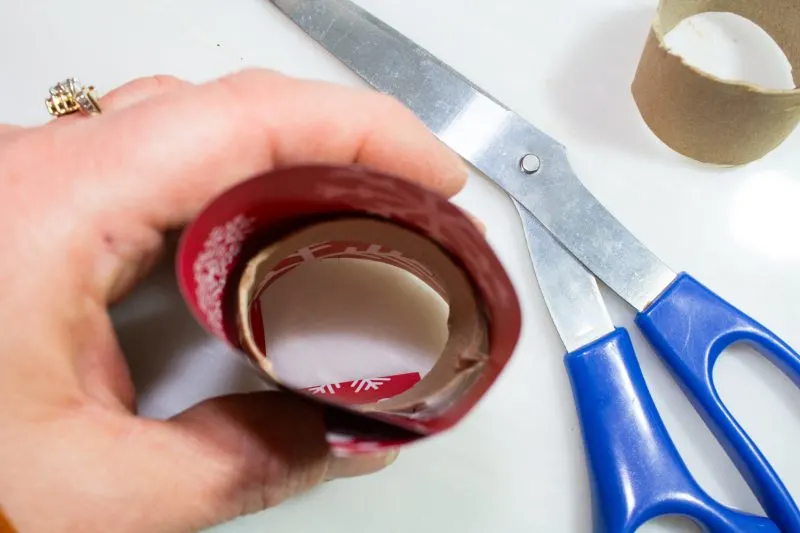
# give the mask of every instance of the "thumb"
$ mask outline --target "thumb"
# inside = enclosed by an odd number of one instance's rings
[[[322,410],[300,398],[281,392],[261,392],[221,397],[206,401],[177,416],[162,426],[172,436],[171,456],[161,456],[182,471],[176,472],[177,484],[171,484],[173,511],[179,513],[195,513],[199,502],[205,502],[206,525],[213,525],[236,517],[270,508],[293,496],[300,494],[327,480],[364,475],[379,471],[394,460],[394,454],[366,455],[343,458],[331,456],[326,440]],[[198,516],[175,516],[178,524],[196,524]]]

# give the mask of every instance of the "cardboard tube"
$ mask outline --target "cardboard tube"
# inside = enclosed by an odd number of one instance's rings
[[[704,12],[729,12],[747,18],[768,33],[781,48],[792,66],[795,86],[800,86],[800,6],[796,0],[661,0],[632,85],[632,94],[643,119],[656,136],[675,151],[701,162],[723,165],[740,165],[759,159],[779,146],[800,123],[800,90],[770,90],[750,84],[723,80],[689,65],[679,56],[667,50],[663,37],[685,19]]]
[[[265,278],[286,258],[301,249],[331,242],[356,242],[380,245],[402,253],[404,257],[426,268],[441,288],[450,308],[448,323],[449,337],[442,353],[433,367],[414,387],[394,397],[374,403],[348,406],[355,411],[391,414],[417,419],[437,415],[460,397],[479,375],[487,359],[487,328],[480,312],[474,291],[468,277],[436,243],[421,235],[391,223],[365,218],[358,218],[315,223],[297,231],[264,248],[248,261],[238,286],[237,319],[243,347],[267,376],[277,384],[282,385],[280,378],[276,374],[267,354],[262,351],[255,339],[253,328],[262,326],[251,324],[250,308],[265,288]]]

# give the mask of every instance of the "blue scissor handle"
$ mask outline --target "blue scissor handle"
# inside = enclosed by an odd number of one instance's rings
[[[679,275],[670,287],[636,318],[637,325],[663,358],[709,427],[720,441],[757,497],[767,514],[784,533],[800,533],[800,510],[781,480],[756,445],[724,405],[719,397],[712,379],[712,369],[722,350],[737,342],[746,342],[755,346],[800,387],[800,355],[766,328],[728,303],[690,276],[684,273]]]
[[[667,515],[680,515],[692,519],[707,533],[780,533],[775,524],[768,519],[727,508],[709,497],[699,486],[680,457],[657,411],[639,366],[627,330],[618,327],[615,331],[577,351],[567,354],[565,360],[582,428],[592,487],[595,533],[632,533],[650,519]]]

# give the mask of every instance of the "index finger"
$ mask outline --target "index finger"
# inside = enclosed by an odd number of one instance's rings
[[[61,128],[57,135],[69,136],[74,144],[76,136],[93,149],[91,172],[74,172],[88,188],[88,197],[113,210],[130,210],[160,229],[184,224],[210,199],[237,182],[278,167],[301,164],[359,164],[411,180],[451,197],[466,184],[466,167],[460,159],[444,145],[411,112],[394,100],[371,90],[359,90],[317,81],[300,80],[263,70],[249,70],[207,83],[178,89],[114,113],[79,122],[68,128]]]

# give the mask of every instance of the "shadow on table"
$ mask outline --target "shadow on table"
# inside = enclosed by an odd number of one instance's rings
[[[551,99],[576,136],[588,142],[600,144],[648,158],[679,158],[676,154],[663,145],[642,120],[631,93],[631,86],[654,15],[652,8],[618,12],[597,25],[574,44],[560,70],[550,84]]]
[[[112,309],[112,316],[119,341],[128,361],[139,405],[153,401],[186,407],[194,401],[220,394],[264,389],[263,383],[245,363],[239,361],[227,346],[213,338],[203,329],[191,314],[180,294],[175,273],[174,261],[177,245],[175,236],[171,236],[162,259],[144,281],[124,300]]]

